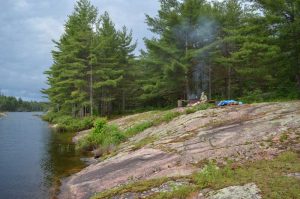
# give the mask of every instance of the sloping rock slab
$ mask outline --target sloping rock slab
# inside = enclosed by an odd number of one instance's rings
[[[169,164],[175,164],[178,160],[179,157],[177,155],[169,154],[159,150],[153,149],[143,149],[138,151],[130,153],[125,156],[119,156],[113,160],[111,159],[108,161],[96,164],[90,166],[78,173],[68,178],[63,182],[62,191],[58,198],[78,199],[76,198],[89,198],[92,194],[96,192],[100,192],[106,189],[114,187],[118,185],[125,184],[132,180],[137,179],[144,178],[157,172],[164,170],[169,168]]]
[[[253,183],[252,183],[241,186],[231,186],[217,191],[213,191],[209,193],[208,192],[207,199],[261,199],[260,192],[259,188]]]
[[[299,145],[300,113],[300,101],[291,101],[293,102],[275,103],[267,103],[212,109],[201,111],[191,114],[180,116],[169,122],[149,128],[133,137],[128,141],[120,145],[117,155],[106,160],[106,161],[91,165],[82,171],[72,176],[64,181],[62,186],[60,198],[87,198],[94,193],[99,192],[140,179],[144,180],[154,178],[174,176],[188,175],[197,169],[197,165],[201,165],[203,161],[210,159],[214,159],[222,163],[222,160],[227,158],[239,162],[246,160],[268,159],[273,157],[288,146],[292,149],[297,149]],[[133,146],[141,140],[151,136],[159,137],[159,139],[147,146],[134,152],[131,151]],[[125,123],[137,120],[132,119],[123,121]],[[283,134],[287,138],[286,140],[281,140]],[[251,198],[260,198],[254,196]]]

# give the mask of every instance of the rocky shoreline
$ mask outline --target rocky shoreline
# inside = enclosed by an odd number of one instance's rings
[[[4,113],[0,113],[0,118],[3,117],[8,116]]]
[[[179,116],[170,122],[149,128],[129,140],[121,145],[115,155],[103,161],[96,162],[79,172],[63,180],[59,198],[88,198],[99,192],[104,192],[111,189],[131,183],[146,180],[189,176],[201,170],[207,161],[212,160],[221,165],[230,160],[239,165],[249,161],[257,161],[267,159],[272,159],[287,150],[300,151],[300,144],[299,140],[300,134],[300,101],[292,101],[294,102],[274,103],[266,103],[219,108],[212,109]],[[248,190],[252,190],[254,194],[259,192],[255,184],[248,183],[243,187],[229,187],[229,190]],[[140,148],[136,148],[136,144],[150,137],[153,138],[151,142]],[[222,197],[213,196],[217,194],[206,194],[205,197],[200,193],[193,198],[222,198]],[[114,121],[117,124],[127,124],[134,120],[125,118]],[[88,132],[82,132],[73,140],[76,141]],[[260,196],[251,196],[252,191],[246,198],[260,198]],[[225,189],[220,191],[227,193]],[[127,198],[137,198],[135,197],[124,197]],[[137,117],[143,118],[137,114]]]

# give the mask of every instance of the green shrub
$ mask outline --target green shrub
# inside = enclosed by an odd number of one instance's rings
[[[95,120],[95,117],[86,117],[80,120],[80,122],[81,125],[79,126],[83,129],[89,129],[93,127],[93,124]]]
[[[79,141],[77,145],[77,149],[85,150],[89,150],[100,149],[102,155],[104,153],[109,153],[111,148],[114,148],[123,141],[147,129],[154,125],[158,125],[164,122],[168,122],[181,114],[182,113],[176,112],[167,112],[161,117],[152,121],[146,121],[135,125],[131,127],[123,132],[119,130],[117,126],[107,124],[107,119],[102,118],[98,119],[94,122],[94,127],[89,135],[83,139]],[[138,148],[142,147],[147,144],[155,140],[152,138],[144,140],[140,143],[139,143],[134,147]],[[66,117],[65,120],[69,120]]]
[[[228,178],[232,177],[234,175],[232,169],[231,171],[230,165],[223,167],[225,168],[219,169],[214,162],[209,162],[199,173],[194,176],[194,179],[198,186],[202,187],[200,188],[206,187],[210,187],[217,183],[221,183],[222,182]]]
[[[107,119],[105,118],[99,118],[95,120],[94,125],[94,129],[93,129],[96,133],[100,133],[101,130],[102,132],[102,130],[107,123]]]
[[[94,127],[89,135],[84,138],[78,142],[77,147],[77,149],[86,150],[92,150],[97,149],[97,148],[101,150],[100,154],[107,153],[108,153],[119,144],[126,139],[126,138],[116,125],[112,125],[108,124],[106,119],[102,118],[98,119],[94,122]]]
[[[263,96],[263,92],[259,89],[257,89],[255,90],[246,92],[246,93],[242,99],[243,102],[248,103],[263,102],[264,100]]]
[[[57,130],[62,131],[69,131],[71,132],[84,130],[92,128],[94,123],[95,117],[75,118],[71,116],[61,114],[61,113],[48,112],[48,113],[42,116],[42,117],[44,120],[57,125]]]

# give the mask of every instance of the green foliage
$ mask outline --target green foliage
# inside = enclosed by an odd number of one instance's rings
[[[45,111],[46,111],[48,107],[48,104],[45,102],[37,102],[33,101],[29,102],[27,101],[23,101],[21,98],[17,99],[16,97],[6,96],[4,96],[0,91],[0,111],[7,112],[35,112],[40,111],[38,112]]]
[[[186,115],[187,114],[191,114],[201,110],[206,110],[215,106],[213,104],[203,103],[205,104],[201,104],[194,107],[188,108],[185,110]]]
[[[98,193],[93,196],[92,199],[104,199],[113,197],[113,196],[129,192],[136,192],[134,193],[146,191],[152,188],[157,187],[166,182],[170,180],[171,179],[165,178],[159,178],[161,179],[156,179],[141,181],[135,182],[137,183],[132,183],[124,185],[123,186],[108,190],[101,193]]]
[[[167,123],[171,121],[175,118],[181,115],[181,113],[176,111],[166,111],[163,115],[159,117],[154,119],[153,121],[153,125],[155,126],[159,125],[163,123]]]
[[[299,68],[300,45],[296,41],[295,35],[300,31],[299,26],[300,18],[293,15],[289,10],[295,12],[299,9],[294,2],[287,5],[281,1],[258,0],[256,4],[251,4],[244,6],[243,1],[235,0],[228,0],[211,4],[206,1],[185,0],[187,1],[162,1],[160,10],[155,17],[147,16],[147,23],[151,31],[161,37],[145,40],[147,50],[142,55],[141,63],[144,71],[143,90],[142,99],[149,104],[170,104],[172,100],[187,98],[187,95],[199,95],[203,90],[214,98],[224,99],[239,98],[245,97],[246,101],[252,101],[274,100],[283,98],[288,99],[294,99],[299,98],[300,79]],[[256,12],[257,6],[263,8],[265,15]],[[283,13],[287,13],[293,21],[289,22]],[[287,45],[285,37],[289,38],[291,43]],[[289,59],[284,53],[289,53]],[[187,110],[191,113],[196,110]],[[278,25],[279,20],[282,24]]]
[[[280,142],[285,142],[288,138],[288,134],[287,133],[283,133],[280,137]]]
[[[167,111],[167,112],[163,114],[163,115],[153,119],[152,121],[145,121],[137,124],[127,129],[124,133],[127,137],[131,137],[145,130],[150,127],[159,125],[164,122],[169,122],[180,115],[181,115],[181,113],[172,111]]]
[[[116,125],[112,125],[108,124],[106,119],[100,118],[102,119],[97,119],[94,124],[94,128],[92,130],[90,134],[89,134],[81,140],[79,142],[77,145],[77,148],[83,150],[91,150],[99,148],[101,149],[101,153],[107,153],[112,152],[109,150],[112,150],[120,143],[126,139],[126,138]]]
[[[256,89],[252,91],[248,91],[239,99],[242,101],[246,103],[256,103],[263,102],[282,101],[286,101],[298,99],[300,97],[299,92],[292,88],[285,92],[287,93],[280,91],[262,92],[260,89]]]
[[[76,132],[92,128],[94,123],[95,117],[75,118],[71,116],[59,113],[49,112],[46,113],[46,114],[41,117],[44,119],[44,120],[56,125],[56,130],[60,131],[75,132]]]
[[[259,89],[257,89],[253,91],[249,91],[242,97],[242,101],[246,103],[251,103],[260,102],[264,101],[263,92]]]
[[[112,152],[120,143],[155,125],[158,125],[164,122],[169,122],[182,113],[171,111],[167,111],[159,117],[155,118],[150,121],[146,121],[138,123],[127,129],[123,131],[119,130],[116,125],[112,125],[107,123],[107,119],[104,118],[96,119],[94,123],[94,127],[89,135],[78,142],[77,149],[84,150],[93,150],[97,149],[100,151],[101,155],[105,153],[108,154]],[[150,143],[154,142],[158,138],[154,137],[148,137],[135,144],[134,149],[138,149]],[[66,116],[62,116],[59,120],[68,121],[71,117]],[[70,125],[69,123],[65,122],[66,126]],[[47,117],[51,117],[50,113]]]
[[[225,179],[233,175],[233,172],[229,166],[224,167],[226,168],[221,169],[216,166],[213,162],[211,162],[205,166],[194,178],[198,186],[199,185],[201,187],[210,187],[217,183],[221,183],[227,180]]]
[[[283,3],[285,1],[256,0],[249,4],[241,0],[209,1],[186,0],[182,1],[176,0],[160,1],[161,5],[157,15],[153,17],[146,15],[146,22],[149,28],[157,37],[144,39],[146,48],[139,57],[135,57],[133,53],[136,47],[131,31],[124,27],[118,31],[107,12],[99,15],[97,9],[87,0],[78,0],[75,6],[74,11],[68,18],[65,25],[65,31],[59,41],[54,41],[56,48],[52,53],[54,63],[46,73],[48,77],[49,88],[42,91],[49,96],[51,110],[75,117],[82,117],[97,114],[104,116],[123,113],[127,110],[141,109],[147,107],[174,107],[178,99],[190,99],[199,98],[201,92],[206,92],[209,99],[241,99],[246,102],[254,102],[296,99],[300,98],[300,45],[298,41],[300,30],[300,18],[297,14],[300,9],[296,2]],[[193,113],[199,109],[188,109],[186,113]],[[256,12],[259,7],[261,12]]]
[[[167,123],[171,121],[172,121],[172,120],[182,114],[179,112],[173,111],[171,111],[166,113],[160,118],[162,119],[156,121],[167,122]]]
[[[149,198],[156,199],[175,199],[173,198],[180,199],[184,199],[188,198],[188,197],[191,193],[192,192],[196,190],[196,187],[192,186],[179,186],[181,187],[176,187],[170,192],[163,192],[158,194],[154,196],[149,197]]]
[[[74,118],[70,116],[63,116],[56,118],[52,121],[53,123],[58,125],[58,127],[57,128],[62,131],[73,132],[80,131],[84,130],[89,129],[93,126],[93,122],[94,118],[90,117],[87,117],[82,119]]]
[[[107,119],[105,118],[101,118],[97,119],[94,123],[94,130],[96,133],[100,133],[101,131],[107,123]]]
[[[127,97],[134,94],[133,84],[134,79],[131,73],[133,56],[132,52],[134,51],[136,45],[132,43],[132,33],[128,31],[126,27],[119,31],[116,29],[107,12],[98,17],[98,10],[87,0],[78,0],[75,6],[74,11],[69,17],[65,25],[65,31],[59,41],[54,41],[56,48],[52,53],[54,63],[49,70],[44,73],[48,76],[49,88],[42,91],[49,97],[51,103],[51,107],[54,111],[63,112],[74,117],[83,117],[98,113],[102,115],[108,115],[113,111],[117,112],[120,108],[125,109]],[[130,84],[132,88],[125,88],[124,86]]]
[[[89,88],[90,88],[89,84],[91,67],[90,63],[90,57],[93,38],[93,25],[96,21],[97,15],[97,9],[87,0],[79,0],[74,7],[74,12],[69,16],[65,26],[65,32],[61,37],[59,41],[54,41],[56,48],[52,53],[53,60],[53,64],[49,70],[45,72],[48,77],[49,88],[44,90],[43,93],[47,94],[51,102],[52,109],[56,111],[61,111],[72,116],[86,116],[92,111],[87,108],[90,106],[89,98],[91,94]]]
[[[205,166],[203,170],[197,174],[192,177],[200,189],[208,187],[217,190],[228,186],[241,185],[254,182],[262,191],[263,198],[291,198],[298,198],[300,195],[300,184],[297,182],[297,178],[287,177],[287,172],[289,173],[298,172],[300,168],[300,161],[299,157],[296,153],[290,152],[283,153],[273,160],[262,160],[248,163],[242,166],[236,168],[230,163],[223,168],[219,168],[212,162]]]
[[[149,121],[144,121],[146,122],[139,123],[127,129],[124,134],[128,137],[131,137],[147,129],[147,128],[151,128],[149,127],[153,126],[153,122]]]
[[[250,162],[240,167],[234,167],[232,162],[228,162],[226,166],[220,168],[212,161],[207,164],[199,173],[192,175],[193,180],[197,187],[197,191],[206,188],[210,188],[216,190],[230,186],[241,185],[254,182],[262,191],[263,198],[273,198],[277,199],[284,198],[298,198],[300,194],[299,190],[300,186],[296,178],[288,177],[286,176],[287,172],[291,173],[299,171],[300,168],[299,157],[296,153],[290,152],[283,153],[273,160],[262,160],[254,162]],[[165,193],[159,194],[160,198],[175,198],[180,197],[180,193],[186,196],[193,192],[194,188],[186,189],[183,186],[183,190],[179,190],[179,195],[176,191],[169,193]]]

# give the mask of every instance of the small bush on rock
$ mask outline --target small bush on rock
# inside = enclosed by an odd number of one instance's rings
[[[97,119],[94,123],[94,127],[89,135],[84,138],[78,142],[77,147],[77,149],[85,150],[89,150],[89,151],[97,149],[100,149],[97,151],[101,151],[100,155],[111,152],[116,146],[126,139],[126,138],[116,125],[112,125],[108,124],[106,119],[104,118],[99,118],[101,119]]]

